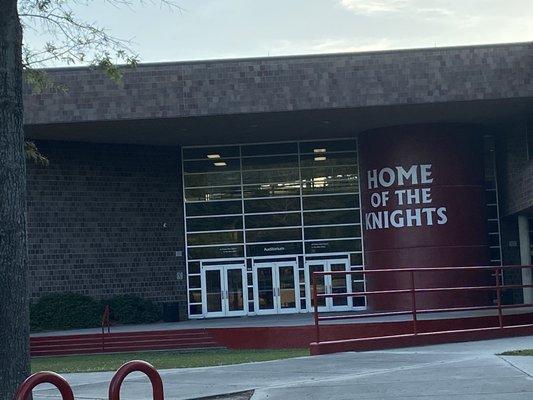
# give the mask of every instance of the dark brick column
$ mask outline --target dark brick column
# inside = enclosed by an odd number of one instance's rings
[[[520,213],[533,208],[533,160],[528,160],[527,147],[527,123],[524,121],[502,127],[502,136],[499,141],[500,192],[502,196],[503,214],[506,215]],[[531,122],[529,128],[531,130]]]
[[[500,206],[500,224],[503,265],[520,264],[520,253],[517,215],[533,207],[533,162],[528,160],[527,149],[527,126],[525,121],[516,121],[511,124],[503,124],[498,127],[497,156],[498,164],[498,183]],[[519,269],[510,271],[505,274],[505,282],[511,284],[517,284],[522,283],[522,273]],[[504,300],[519,303],[523,301],[522,290],[508,291]]]

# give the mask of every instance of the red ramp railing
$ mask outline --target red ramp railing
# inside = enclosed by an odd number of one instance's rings
[[[412,330],[411,335],[419,335],[419,315],[432,313],[483,310],[497,310],[498,322],[498,327],[486,327],[487,330],[496,328],[503,329],[511,325],[504,325],[504,315],[503,311],[508,309],[533,308],[533,303],[507,304],[502,304],[502,291],[511,290],[533,288],[533,284],[503,284],[502,279],[504,271],[515,269],[532,269],[533,265],[513,265],[509,266],[454,267],[430,268],[412,268],[326,272],[322,271],[313,272],[313,296],[316,343],[321,344],[321,322],[328,321],[404,315],[411,315]],[[369,296],[384,296],[392,294],[409,294],[411,298],[411,307],[407,310],[383,312],[376,312],[335,315],[322,315],[319,309],[318,299],[341,298]],[[346,276],[361,273],[365,275],[394,274],[409,274],[409,287],[398,289],[336,293],[317,293],[317,281],[320,277],[331,276]],[[496,293],[495,305],[430,308],[417,308],[417,295],[424,293],[448,292],[453,293],[487,291]],[[440,272],[477,272],[489,271],[493,272],[495,280],[493,285],[422,288],[415,286],[415,275],[420,274]],[[469,331],[469,329],[460,329],[453,332]],[[522,326],[533,326],[533,324],[519,325]]]

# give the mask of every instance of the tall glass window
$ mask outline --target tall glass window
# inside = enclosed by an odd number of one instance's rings
[[[357,151],[356,139],[342,139],[298,142],[197,147],[183,147],[183,172],[187,255],[188,265],[197,270],[197,264],[206,260],[225,259],[241,259],[293,255],[298,256],[345,253],[362,265],[362,248]],[[195,292],[189,296],[196,304],[200,302],[196,273],[190,270],[189,289]]]

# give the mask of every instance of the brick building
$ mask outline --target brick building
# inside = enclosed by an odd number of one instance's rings
[[[533,43],[344,54],[150,64],[124,70],[123,82],[116,84],[98,71],[87,68],[49,69],[50,78],[69,89],[25,95],[25,131],[50,161],[48,168],[28,164],[28,234],[31,295],[33,300],[46,293],[72,291],[102,298],[115,294],[133,293],[179,310],[181,318],[310,312],[310,276],[313,271],[355,271],[350,279],[326,279],[321,286],[328,292],[386,287],[392,282],[366,281],[356,272],[362,268],[521,264],[531,263],[533,192]],[[367,304],[365,297],[325,301],[319,305],[325,310],[398,308],[399,304]],[[452,282],[483,282],[484,276],[451,277]],[[432,306],[444,304],[442,299],[430,297],[422,301]],[[519,273],[505,277],[510,281],[530,280]],[[447,283],[437,275],[426,284]],[[506,301],[522,301],[522,293],[517,293]],[[469,304],[485,299],[460,299]]]

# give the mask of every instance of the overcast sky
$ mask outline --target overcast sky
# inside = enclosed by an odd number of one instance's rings
[[[88,7],[80,7],[79,12],[84,18],[109,28],[115,36],[132,40],[134,49],[139,53],[142,62],[170,61],[343,52],[525,41],[533,41],[533,0],[174,0],[184,11],[171,11],[156,1],[132,8],[115,8],[102,0],[96,0]],[[29,32],[27,38],[30,43],[39,40]]]

